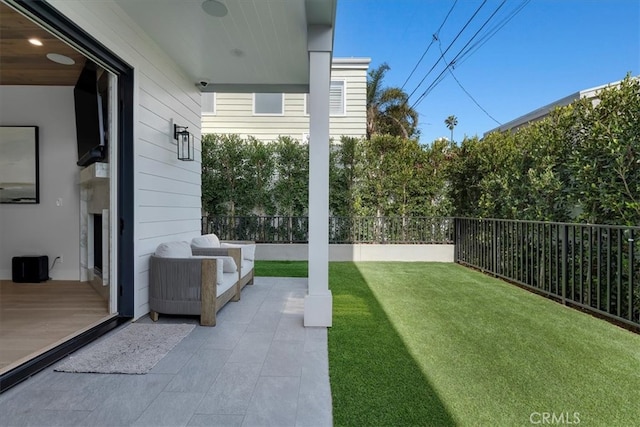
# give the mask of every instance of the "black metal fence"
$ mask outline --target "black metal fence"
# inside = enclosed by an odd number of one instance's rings
[[[232,217],[226,216],[202,217],[202,234],[215,233],[220,239],[227,240],[250,240],[260,243],[308,243],[308,217],[278,216],[238,216]]]
[[[484,219],[464,219],[456,219],[455,232],[455,262],[479,269],[557,299],[562,302],[590,310],[605,316],[636,327],[640,324],[640,235],[640,227],[613,226]]]
[[[329,217],[329,243],[384,243],[403,244],[452,244],[454,235],[454,218],[410,217]],[[214,233],[222,239],[229,240],[251,240],[261,243],[308,243],[308,217],[266,216],[246,216],[238,217],[216,216],[202,219],[202,234]]]
[[[565,303],[577,306],[636,327],[640,324],[640,227],[575,224],[491,219],[410,217],[329,217],[329,243],[411,244],[455,244],[455,262],[475,268],[529,288]],[[261,243],[308,243],[308,217],[262,216],[224,217],[202,217],[202,234],[215,233],[223,240],[251,240]]]

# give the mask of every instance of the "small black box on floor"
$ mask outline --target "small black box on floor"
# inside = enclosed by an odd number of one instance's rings
[[[18,283],[36,283],[46,281],[49,279],[48,274],[48,256],[24,256],[20,257],[12,257],[12,281]]]

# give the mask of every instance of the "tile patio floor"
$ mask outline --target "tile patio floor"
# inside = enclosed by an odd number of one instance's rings
[[[80,374],[54,372],[50,367],[0,395],[0,426],[318,426],[332,426],[332,411],[328,369],[327,328],[303,328],[303,302],[306,291],[306,279],[256,278],[255,285],[244,287],[241,301],[228,303],[218,314],[217,326],[212,328],[198,326],[146,375]],[[160,322],[197,323],[197,318],[173,318],[160,316]],[[138,322],[151,322],[146,316]]]

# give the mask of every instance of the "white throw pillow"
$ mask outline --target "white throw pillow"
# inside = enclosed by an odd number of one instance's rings
[[[168,242],[160,244],[155,251],[155,255],[159,257],[168,258],[191,258],[191,248],[188,242],[184,241],[175,241],[173,242]]]
[[[205,259],[214,259],[218,260],[217,265],[219,270],[222,265],[222,272],[227,273],[234,273],[238,271],[238,267],[232,257],[228,256],[218,256],[212,257],[214,256],[198,255],[194,255],[190,258]]]
[[[200,259],[215,259],[219,262],[216,263],[218,275],[218,280],[221,280],[221,273],[233,273],[237,272],[237,266],[233,258],[225,256],[201,256],[197,255],[195,256],[191,256],[191,258]]]
[[[220,247],[220,242],[218,238],[215,234],[208,234],[193,238],[191,242],[191,248],[215,248]]]
[[[243,259],[246,259],[251,261],[255,261],[255,254],[256,244],[244,244],[224,243],[224,242],[220,244],[220,247],[238,248],[242,248],[242,255]]]
[[[223,262],[223,272],[226,273],[232,273],[237,272],[237,266],[233,258],[232,257],[224,256],[226,257],[221,257]]]

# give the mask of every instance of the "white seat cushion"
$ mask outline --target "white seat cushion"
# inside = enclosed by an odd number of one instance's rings
[[[218,297],[223,293],[236,284],[238,279],[237,273],[224,273],[219,276],[217,286],[217,291],[216,293]]]
[[[243,261],[241,271],[241,277],[243,277],[243,278],[248,274],[249,274],[254,267],[254,261],[244,260]]]

